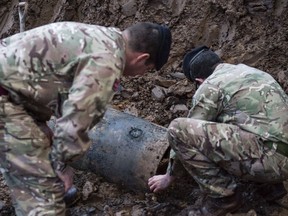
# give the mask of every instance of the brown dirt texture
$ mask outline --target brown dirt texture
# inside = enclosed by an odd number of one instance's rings
[[[261,69],[271,74],[283,87],[288,93],[288,53],[288,0],[205,0],[201,1],[193,0],[97,0],[28,0],[29,5],[26,20],[26,30],[49,23],[61,21],[74,21],[107,26],[116,26],[123,29],[133,23],[140,21],[149,21],[168,25],[172,32],[173,42],[169,60],[165,67],[159,72],[150,73],[142,77],[128,78],[122,78],[122,91],[115,96],[112,102],[112,107],[166,127],[173,118],[186,116],[191,104],[191,99],[195,90],[195,86],[186,80],[181,72],[182,60],[185,53],[196,46],[205,44],[217,52],[227,63],[244,63]],[[108,182],[102,177],[96,174],[82,171],[75,171],[76,176],[75,183],[80,192],[81,197],[78,203],[72,207],[68,208],[67,215],[131,216],[146,215],[188,215],[188,210],[193,206],[198,205],[201,199],[201,194],[196,184],[189,177],[178,179],[171,189],[161,194],[154,194],[147,192],[134,192],[115,184]],[[287,195],[280,203],[267,203],[256,193],[252,193],[247,196],[247,202],[240,210],[228,215],[268,215],[288,215],[288,199]],[[19,32],[18,1],[14,0],[0,0],[0,39]],[[0,177],[0,215],[15,215],[8,190],[2,177]]]

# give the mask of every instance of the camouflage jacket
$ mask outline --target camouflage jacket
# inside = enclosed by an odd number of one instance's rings
[[[282,142],[288,145],[288,97],[280,86],[269,74],[254,68],[247,66],[243,64],[235,65],[225,63],[218,65],[212,74],[203,82],[195,93],[192,102],[192,106],[187,117],[209,121],[236,125],[243,130],[250,132],[257,135],[264,141]],[[170,162],[167,170],[171,173],[176,170],[179,165],[179,161],[175,160],[176,156],[175,152],[171,149],[170,156]]]
[[[112,97],[125,65],[125,44],[120,29],[70,22],[60,22],[43,26],[0,40],[0,85],[8,90],[15,103],[23,104],[28,112],[36,118],[40,118],[44,121],[50,118],[52,113],[60,118],[56,121],[51,157],[53,161],[67,162],[77,157],[87,150],[90,144],[87,131],[100,120],[106,110],[106,106]]]
[[[269,74],[254,68],[241,64],[237,65],[225,64],[219,64],[215,70],[205,81],[196,92],[193,98],[193,104],[188,117],[210,121],[236,125],[242,129],[257,135],[263,139],[275,142],[282,142],[288,144],[288,97],[278,83]]]

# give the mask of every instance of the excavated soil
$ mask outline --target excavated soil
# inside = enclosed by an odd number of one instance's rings
[[[287,93],[288,89],[287,77],[288,73],[288,33],[288,0],[205,0],[201,1],[193,0],[125,0],[112,1],[108,0],[48,0],[29,0],[28,13],[26,19],[26,30],[45,24],[60,21],[76,21],[107,26],[116,26],[123,29],[129,25],[138,21],[147,21],[163,23],[169,26],[172,31],[173,41],[171,54],[167,65],[159,72],[151,73],[142,77],[122,79],[122,91],[115,96],[111,105],[115,108],[163,126],[167,127],[172,119],[187,115],[195,88],[190,82],[186,81],[181,71],[182,59],[185,53],[196,46],[204,44],[211,47],[221,56],[224,61],[231,63],[244,63],[258,68],[268,72],[281,84]],[[102,177],[92,173],[81,171],[75,171],[76,176],[75,183],[80,192],[81,197],[78,203],[68,209],[67,215],[114,215],[118,216],[127,215],[188,215],[189,209],[201,203],[202,195],[197,186],[189,176],[184,174],[168,191],[156,195],[149,192],[133,192],[127,189],[108,182]],[[287,195],[280,203],[268,203],[251,188],[247,196],[247,200],[240,210],[230,215],[284,215],[288,215],[288,199]],[[19,32],[19,21],[17,8],[18,0],[0,0],[0,39]],[[2,177],[0,177],[0,215],[15,215],[12,207],[8,189]]]

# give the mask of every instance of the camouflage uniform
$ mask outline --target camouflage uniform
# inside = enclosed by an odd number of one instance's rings
[[[63,201],[64,189],[63,184],[54,172],[54,168],[58,168],[65,163],[73,161],[84,153],[90,147],[90,141],[87,132],[92,127],[101,119],[105,111],[107,103],[111,100],[125,65],[125,44],[120,30],[115,28],[108,28],[92,25],[69,22],[61,22],[40,27],[0,40],[0,81],[3,88],[8,90],[9,94],[0,96],[0,141],[0,161],[1,169],[10,188],[15,206],[17,215],[65,215],[65,205]],[[53,145],[38,125],[50,119],[52,114],[59,116],[56,122]]]
[[[271,183],[283,181],[288,178],[288,135],[288,97],[279,85],[269,74],[242,64],[237,65],[225,64],[219,64],[215,70],[205,81],[196,92],[193,99],[193,105],[187,118],[177,118],[170,124],[168,132],[169,141],[177,157],[203,190],[213,197],[225,197],[233,194],[239,180],[250,181],[262,183],[267,182]],[[171,160],[176,159],[174,154],[171,154]],[[172,172],[177,163],[177,159],[175,165],[171,167]]]

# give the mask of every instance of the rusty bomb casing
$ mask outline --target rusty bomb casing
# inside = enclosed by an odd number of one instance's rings
[[[110,108],[108,108],[102,120],[93,128],[89,131],[89,136],[92,141],[92,145],[83,157],[71,165],[76,169],[88,171],[98,174],[102,176],[109,181],[133,190],[140,190],[144,191],[148,189],[147,182],[149,178],[157,173],[161,166],[163,166],[162,160],[169,154],[169,147],[166,135],[167,129],[161,126],[152,123],[148,121],[120,111]]]

